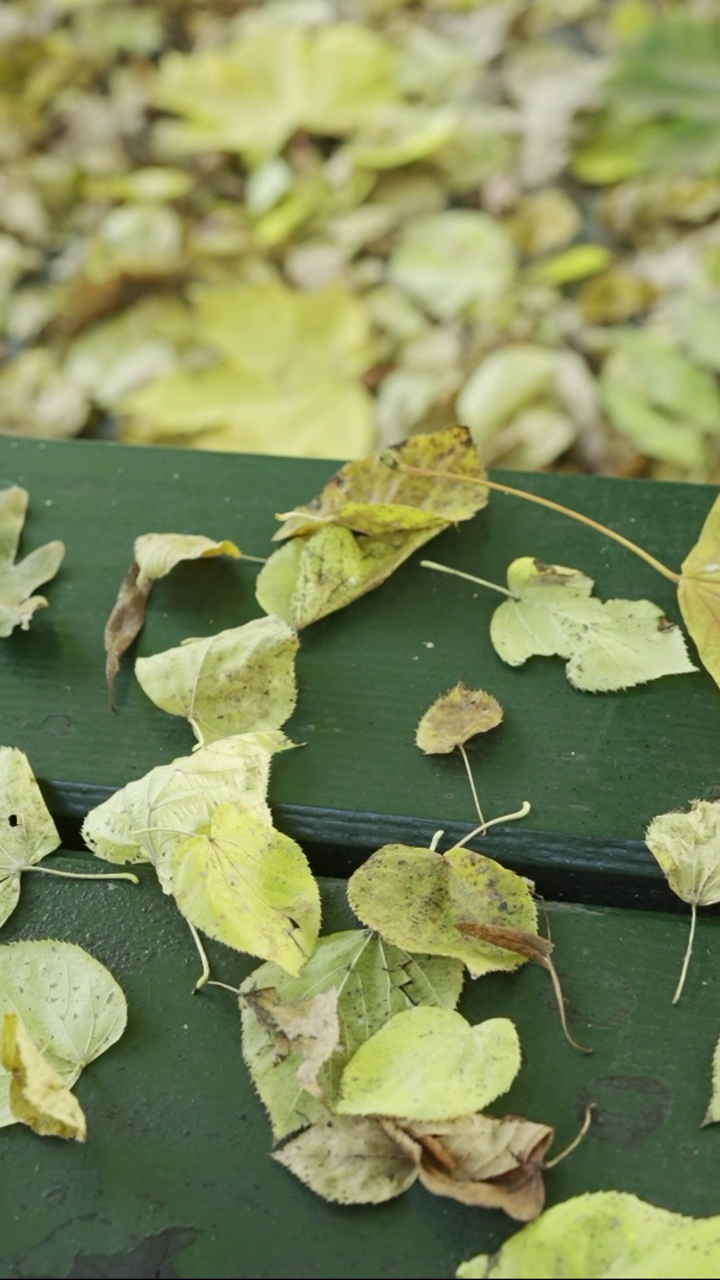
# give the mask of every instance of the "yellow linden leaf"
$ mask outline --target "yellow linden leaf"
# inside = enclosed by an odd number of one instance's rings
[[[194,926],[229,946],[275,962],[288,973],[297,974],[316,946],[320,920],[320,900],[318,887],[300,846],[250,811],[244,811],[240,805],[229,803],[218,806],[213,815],[208,829],[190,837],[174,850],[172,861],[172,891],[180,911]]]
[[[60,838],[43,798],[26,755],[17,748],[0,747],[0,927],[9,917],[19,901],[21,874],[59,847]]]
[[[294,664],[299,642],[293,630],[279,616],[268,616],[206,638],[187,640],[180,646],[137,661],[135,670],[140,685],[151,700],[168,713],[186,717],[203,746],[230,735],[276,730],[287,720],[295,707],[297,692]]]
[[[279,1151],[272,1153],[274,1158],[317,1194],[329,1201],[344,1204],[378,1204],[400,1195],[416,1181],[418,1174],[416,1165],[384,1130],[380,1122],[374,1118],[332,1115],[318,1119]]]
[[[47,605],[47,599],[32,594],[37,587],[55,576],[65,555],[65,545],[59,541],[50,542],[32,552],[19,563],[15,562],[19,541],[27,510],[29,495],[26,490],[17,486],[0,490],[0,637],[8,637],[17,625],[26,631],[36,610]]]
[[[717,498],[702,528],[698,541],[683,562],[678,590],[678,599],[683,618],[704,665],[716,682],[720,685],[720,498]]]
[[[695,799],[689,813],[673,812],[654,817],[645,834],[645,840],[665,875],[672,890],[684,901],[691,905],[692,914],[690,934],[683,967],[673,1003],[679,999],[687,973],[694,937],[697,906],[707,906],[720,901],[720,801],[710,802]]]
[[[139,588],[166,575],[181,561],[228,555],[235,559],[241,557],[241,551],[231,540],[215,541],[202,535],[192,535],[165,533],[152,533],[138,536],[134,545],[134,557],[139,569],[137,584]]]
[[[356,1051],[342,1074],[341,1097],[335,1108],[339,1114],[402,1116],[410,1120],[433,1121],[445,1120],[481,1110],[509,1089],[521,1065],[520,1044],[514,1024],[507,1018],[492,1018],[473,1027],[456,1011],[430,1006],[421,1006],[395,1015]]]
[[[448,753],[478,733],[484,733],[500,724],[503,716],[503,709],[495,698],[482,690],[470,690],[461,680],[452,690],[437,699],[423,716],[416,730],[416,745],[427,754],[441,754]]]
[[[320,495],[310,503],[280,517],[286,521],[274,536],[274,540],[312,533],[325,525],[341,525],[361,534],[374,535],[430,529],[440,532],[448,524],[471,518],[487,503],[489,491],[481,486],[485,473],[467,427],[454,426],[434,433],[414,436],[400,445],[347,464],[328,482]],[[451,473],[447,478],[412,474],[407,466]]]
[[[84,1142],[86,1137],[86,1119],[81,1107],[64,1080],[36,1047],[17,1013],[9,1012],[4,1015],[2,1034],[2,1066],[11,1073],[10,1092],[10,1106],[14,1118],[24,1123],[42,1136],[55,1136]]]
[[[298,630],[347,605],[379,585],[416,550],[448,525],[442,524],[405,533],[395,533],[374,537],[353,534],[350,529],[330,524],[321,527],[317,533],[293,538],[270,557],[258,576],[256,590],[257,601],[268,613],[277,615]]]

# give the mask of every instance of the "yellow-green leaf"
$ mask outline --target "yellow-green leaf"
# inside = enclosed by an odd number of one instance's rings
[[[720,684],[720,498],[718,498],[709,512],[697,542],[683,562],[678,590],[678,600],[684,621],[696,646],[701,660],[717,684]]]
[[[182,645],[136,662],[136,674],[140,685],[153,702],[167,712],[187,718],[199,742],[204,745],[231,735],[277,730],[288,718],[294,709],[297,697],[294,662],[299,642],[293,630],[277,616],[268,616],[206,638],[186,640]]]
[[[461,680],[454,688],[437,699],[422,717],[416,731],[416,745],[427,754],[441,754],[450,752],[478,733],[485,733],[501,723],[503,715],[503,709],[494,697],[482,690],[471,690]]]
[[[16,748],[0,747],[0,927],[7,920],[19,901],[21,873],[58,848],[60,837],[42,796],[26,755]]]
[[[194,535],[163,533],[149,533],[136,538],[134,546],[134,557],[139,570],[137,584],[139,588],[168,574],[175,566],[183,561],[227,555],[237,559],[242,555],[236,544],[229,540],[215,541],[202,535]]]
[[[432,529],[438,532],[447,525],[471,518],[487,504],[489,491],[481,486],[486,475],[467,428],[456,426],[429,434],[415,436],[397,446],[345,465],[326,485],[319,496],[310,503],[280,517],[285,522],[273,537],[277,541],[293,536],[310,534],[327,525],[339,525],[365,535],[382,535]],[[449,477],[413,474],[403,468],[418,468],[450,473]]]
[[[679,999],[687,973],[694,937],[697,906],[711,905],[720,901],[720,801],[710,802],[695,799],[689,812],[672,812],[654,817],[645,834],[646,843],[658,862],[672,890],[692,907],[692,923],[684,962],[674,1001]]]
[[[70,943],[48,940],[19,942],[0,947],[0,1018],[6,1013],[16,1013],[21,1019],[32,1042],[41,1047],[45,1060],[61,1077],[68,1087],[72,1086],[85,1066],[106,1051],[123,1033],[127,1018],[126,1000],[120,986],[104,966],[81,948]],[[11,1073],[0,1068],[0,1127],[15,1122],[10,1102]]]
[[[390,260],[390,278],[418,300],[433,317],[446,321],[469,311],[474,306],[495,301],[507,291],[515,275],[515,255],[511,239],[501,224],[486,214],[472,209],[456,209],[409,221]]]
[[[458,1280],[510,1280],[522,1276],[541,1276],[546,1280],[563,1280],[571,1276],[583,1280],[609,1280],[621,1277],[631,1280],[712,1280],[720,1268],[720,1215],[700,1220],[670,1212],[619,1190],[583,1194],[555,1205],[515,1234],[495,1254],[480,1254],[461,1265],[456,1272]]]
[[[716,1044],[713,1055],[712,1066],[712,1077],[711,1094],[706,1113],[701,1125],[705,1126],[720,1120],[720,1039]]]
[[[440,855],[428,849],[392,844],[379,850],[353,874],[348,883],[349,906],[361,920],[395,945],[433,955],[451,956],[463,961],[474,976],[497,970],[512,971],[524,963],[524,956],[462,933],[458,925],[471,923],[500,925],[536,933],[537,910],[527,881],[496,862],[462,847]]]
[[[18,625],[26,631],[36,610],[47,605],[47,599],[32,594],[38,586],[54,577],[62,562],[65,552],[64,544],[59,541],[50,542],[32,552],[17,564],[15,559],[27,510],[29,495],[26,490],[17,486],[0,490],[0,637],[8,637]]]
[[[272,1156],[323,1199],[342,1204],[379,1204],[400,1195],[414,1183],[418,1175],[416,1165],[385,1132],[377,1120],[360,1117],[330,1116],[317,1121]]]
[[[688,673],[697,669],[690,662],[681,630],[667,619],[660,608],[648,601],[611,600],[603,602],[590,597],[594,583],[580,571],[523,557],[510,564],[507,577],[511,597],[494,612],[490,630],[492,643],[500,657],[512,666],[522,665],[530,656],[559,656],[567,660],[566,675],[575,688],[590,692],[606,692],[628,688],[666,675]]]
[[[520,1067],[520,1045],[514,1024],[507,1018],[494,1018],[473,1026],[453,1010],[422,1006],[396,1015],[360,1047],[343,1071],[340,1099],[336,1108],[339,1114],[400,1116],[422,1121],[443,1120],[481,1110],[509,1089]]]
[[[9,1097],[13,1117],[43,1136],[55,1136],[85,1142],[86,1122],[82,1109],[60,1074],[49,1064],[33,1042],[17,1012],[6,1012],[3,1019],[1,1060],[3,1069],[11,1074]]]
[[[212,815],[209,830],[190,837],[174,850],[172,861],[172,891],[180,911],[197,928],[229,946],[275,962],[288,973],[297,974],[315,948],[320,922],[320,901],[318,888],[300,846],[251,812],[234,803],[221,804]]]

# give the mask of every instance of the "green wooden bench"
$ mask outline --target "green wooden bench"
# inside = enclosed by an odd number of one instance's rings
[[[468,749],[486,815],[508,813],[529,799],[530,817],[487,834],[483,850],[533,878],[545,898],[573,1030],[595,1053],[577,1054],[563,1041],[546,976],[533,966],[468,985],[460,1009],[472,1020],[503,1014],[516,1020],[526,1060],[501,1108],[556,1125],[558,1145],[571,1140],[589,1100],[597,1103],[596,1121],[582,1147],[546,1178],[549,1205],[585,1190],[623,1188],[673,1210],[705,1216],[720,1211],[716,1186],[720,1132],[699,1129],[708,1098],[712,1049],[719,1034],[720,934],[710,911],[700,920],[693,967],[680,1005],[670,1006],[689,926],[641,838],[650,817],[699,797],[717,799],[720,694],[706,673],[665,679],[621,694],[590,697],[571,690],[559,661],[534,659],[520,671],[504,666],[491,649],[487,625],[497,599],[467,583],[421,569],[418,554],[383,587],[303,633],[298,665],[300,700],[287,732],[305,747],[277,758],[269,795],[278,826],[301,842],[322,882],[325,932],[352,925],[343,880],[374,848],[394,840],[425,846],[439,827],[454,838],[470,830],[472,814],[462,763],[453,757],[424,757],[414,745],[414,725],[430,702],[458,680],[493,691],[507,715],[494,741],[478,739]],[[39,1138],[20,1125],[0,1133],[0,1277],[445,1277],[467,1256],[495,1248],[516,1228],[505,1216],[431,1197],[419,1187],[378,1208],[340,1208],[317,1198],[270,1158],[270,1128],[240,1058],[239,1015],[232,995],[215,987],[191,996],[198,960],[184,921],[142,867],[142,885],[77,883],[27,875],[20,904],[0,940],[50,936],[77,942],[108,965],[127,993],[131,1017],[123,1040],[85,1074],[76,1089],[90,1121],[86,1146]],[[21,552],[58,536],[67,543],[67,559],[29,633],[16,632],[0,646],[1,742],[26,750],[62,833],[68,868],[88,866],[78,831],[85,812],[120,786],[192,748],[190,729],[148,702],[126,663],[117,684],[117,715],[106,706],[102,630],[138,533],[166,530],[232,538],[253,555],[267,555],[275,513],[311,497],[335,468],[331,463],[1,439],[0,482],[23,484],[32,496]],[[511,559],[523,553],[581,568],[597,581],[600,596],[649,597],[678,620],[672,585],[615,545],[559,516],[495,493],[486,512],[432,542],[432,558],[500,582]],[[522,486],[582,510],[643,543],[667,563],[679,567],[715,497],[712,488],[540,474],[519,479]],[[250,563],[214,561],[180,567],[156,586],[137,652],[144,654],[260,616]],[[216,976],[236,986],[257,962],[210,943],[208,949]]]

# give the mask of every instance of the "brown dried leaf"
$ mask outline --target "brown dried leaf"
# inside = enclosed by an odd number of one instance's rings
[[[416,731],[416,745],[427,754],[448,753],[465,742],[476,734],[486,732],[500,724],[503,717],[503,709],[495,698],[482,690],[471,690],[461,680],[454,688],[437,699],[423,716]]]
[[[114,711],[114,681],[119,669],[121,657],[131,645],[144,625],[146,604],[153,585],[153,580],[148,580],[142,588],[137,585],[139,567],[134,561],[121,584],[118,596],[106,624],[104,632],[104,643],[106,655],[106,679],[110,706]]]
[[[337,1011],[338,990],[334,987],[314,996],[289,1003],[283,1002],[274,987],[250,992],[245,998],[257,1017],[275,1035],[275,1048],[279,1058],[284,1058],[294,1049],[299,1050],[302,1060],[296,1071],[297,1084],[322,1100],[323,1093],[318,1083],[318,1074],[340,1043],[340,1029]]]

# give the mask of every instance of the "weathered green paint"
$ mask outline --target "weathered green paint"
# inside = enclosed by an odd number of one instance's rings
[[[596,865],[659,881],[659,872],[640,843],[646,822],[659,811],[720,794],[716,768],[720,692],[706,674],[668,678],[624,693],[588,696],[570,688],[558,660],[535,659],[517,671],[504,666],[491,649],[487,626],[498,597],[466,583],[420,569],[420,554],[377,591],[304,631],[299,659],[300,701],[289,731],[305,746],[276,760],[270,800],[285,830],[324,849],[322,866],[332,869],[332,849],[368,850],[388,839],[427,839],[434,828],[472,822],[473,812],[460,758],[425,758],[414,746],[414,726],[428,704],[459,679],[490,689],[506,707],[503,727],[469,747],[477,784],[488,817],[512,811],[526,798],[534,805],[530,819],[487,840],[517,864],[589,871]],[[52,607],[38,614],[30,630],[0,644],[0,738],[26,750],[71,838],[83,811],[109,791],[193,746],[188,726],[151,705],[135,682],[128,661],[118,682],[119,712],[112,716],[104,692],[102,629],[138,533],[164,529],[232,538],[255,556],[269,553],[275,513],[311,497],[334,469],[331,463],[167,450],[133,449],[101,443],[43,443],[0,439],[0,480],[25,484],[32,495],[24,551],[52,537],[64,537],[69,551],[61,575],[46,589]],[[495,493],[486,512],[429,544],[424,554],[502,583],[508,562],[522,553],[579,567],[596,579],[600,596],[650,597],[678,620],[673,585],[621,548],[558,515]],[[549,475],[524,475],[514,481],[610,523],[677,568],[694,540],[715,493],[713,487]],[[136,653],[147,654],[259,615],[253,588],[257,567],[243,563],[213,561],[180,567],[156,587]]]
[[[86,1146],[37,1137],[20,1125],[0,1131],[0,1275],[5,1280],[38,1277],[306,1277],[313,1280],[449,1277],[462,1257],[496,1247],[515,1228],[504,1216],[436,1199],[417,1187],[395,1202],[376,1208],[345,1209],[321,1202],[270,1159],[270,1129],[240,1059],[239,1026],[233,995],[217,987],[192,997],[198,959],[187,928],[148,870],[141,886],[71,883],[28,873],[21,906],[3,931],[3,941],[50,935],[80,943],[110,967],[129,997],[129,1024],[123,1039],[85,1072],[76,1089],[89,1121]],[[548,913],[575,1033],[596,1050],[588,1058],[572,1050],[562,1038],[546,975],[529,965],[515,975],[493,975],[468,985],[460,1008],[473,1021],[504,1014],[517,1020],[525,1061],[514,1088],[493,1110],[518,1112],[557,1125],[557,1150],[576,1132],[584,1101],[598,1100],[596,1125],[579,1151],[546,1177],[549,1204],[585,1190],[620,1187],[675,1210],[705,1215],[718,1212],[717,1173],[720,1127],[699,1130],[707,1099],[720,989],[720,931],[717,920],[701,920],[687,993],[679,1007],[670,1004],[686,935],[686,922],[663,914],[564,906]],[[324,883],[325,930],[351,926],[341,881]],[[209,947],[218,978],[237,984],[253,963],[218,946]]]

